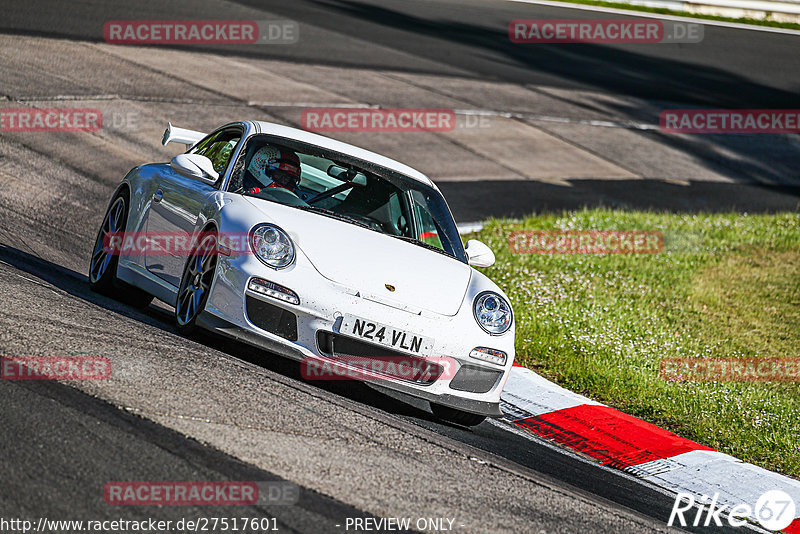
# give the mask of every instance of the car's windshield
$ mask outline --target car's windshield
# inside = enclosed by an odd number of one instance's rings
[[[370,163],[347,156],[289,140],[257,135],[249,140],[242,151],[231,178],[228,191],[276,202],[342,220],[443,252],[465,263],[467,258],[451,214],[441,194],[432,187]]]

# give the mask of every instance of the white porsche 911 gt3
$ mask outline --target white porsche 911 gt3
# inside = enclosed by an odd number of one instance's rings
[[[477,425],[487,416],[500,416],[499,398],[514,358],[514,317],[507,297],[491,280],[470,266],[485,267],[494,263],[494,255],[485,244],[471,239],[464,247],[449,208],[435,184],[420,172],[383,156],[318,135],[271,123],[245,120],[223,126],[208,134],[168,126],[161,141],[184,143],[188,150],[168,163],[141,165],[128,173],[113,194],[93,249],[89,272],[91,288],[137,306],[145,306],[155,297],[174,307],[178,329],[185,334],[200,326],[309,364],[307,378],[341,378],[343,370],[377,388],[386,388],[429,401],[433,414],[444,420],[467,426]]]

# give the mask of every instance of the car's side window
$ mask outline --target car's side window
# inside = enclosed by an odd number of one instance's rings
[[[241,132],[238,130],[226,130],[210,136],[200,142],[195,149],[194,153],[208,157],[212,162],[214,169],[221,175],[223,175],[230,161],[234,150],[241,138]]]
[[[418,221],[420,226],[420,232],[419,239],[424,242],[437,248],[444,249],[439,235],[439,231],[430,213],[423,206],[417,206]]]
[[[222,132],[214,132],[206,137],[196,144],[192,151],[194,153],[203,154],[214,141],[220,134]]]

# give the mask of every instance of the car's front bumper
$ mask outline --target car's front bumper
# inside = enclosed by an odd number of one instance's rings
[[[496,417],[502,416],[499,406],[500,395],[514,358],[514,339],[513,330],[502,336],[491,336],[482,331],[473,320],[470,294],[465,297],[468,305],[455,316],[444,316],[423,310],[402,309],[392,304],[362,297],[358,291],[341,286],[324,278],[309,264],[300,262],[283,271],[275,271],[268,268],[252,255],[221,258],[206,309],[197,320],[200,326],[296,360],[308,359],[348,367],[337,354],[320,346],[320,335],[349,337],[340,332],[343,314],[350,314],[376,321],[435,340],[434,351],[427,360],[440,363],[444,358],[455,364],[456,369],[434,381],[425,383],[399,379],[367,380],[368,385],[397,391],[421,399],[467,412]],[[295,305],[247,290],[248,281],[255,276],[291,289],[299,295],[301,304]],[[268,304],[267,308],[285,310],[292,321],[296,321],[294,330],[265,325],[252,317],[254,301]],[[502,366],[473,359],[468,354],[476,347],[487,347],[507,352],[507,362]],[[464,381],[464,375],[487,377],[482,386],[474,387],[474,382]],[[385,346],[373,344],[376,353],[386,352]],[[363,345],[371,345],[361,340],[357,341]]]
[[[300,361],[307,357],[311,357],[335,364],[341,365],[342,361],[324,356],[309,355],[303,348],[287,344],[264,335],[236,325],[207,312],[203,312],[198,318],[197,323],[200,327],[211,330],[236,340]],[[453,394],[443,393],[437,394],[419,387],[415,387],[398,380],[377,383],[368,381],[367,384],[379,390],[384,388],[463,411],[494,417],[503,417],[499,402],[466,398]]]

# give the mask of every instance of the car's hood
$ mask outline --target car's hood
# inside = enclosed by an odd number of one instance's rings
[[[471,269],[468,265],[443,254],[363,227],[322,215],[255,198],[245,199],[259,209],[273,223],[283,228],[322,276],[359,293],[362,297],[413,312],[424,310],[451,316],[458,312],[469,284]],[[388,290],[387,285],[393,287],[395,291]]]

